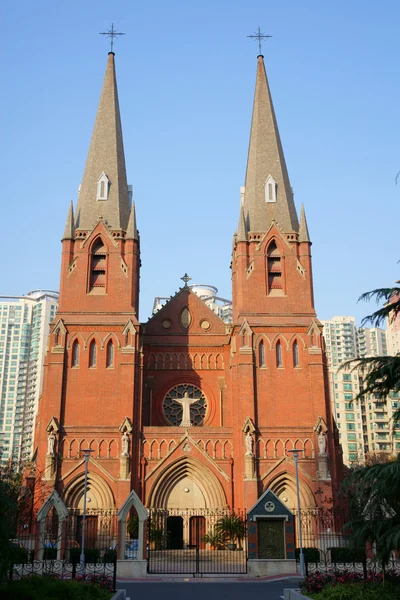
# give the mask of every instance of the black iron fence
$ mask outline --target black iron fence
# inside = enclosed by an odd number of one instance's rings
[[[202,509],[168,510],[152,508],[149,513],[148,572],[162,574],[190,574],[195,577],[207,574],[241,574],[247,572],[247,518],[245,512],[226,509],[214,510]]]
[[[351,542],[351,531],[346,525],[350,520],[350,516],[347,510],[332,508],[328,509],[318,508],[301,509],[301,521],[305,567],[307,576],[315,572],[332,573],[342,573],[346,571],[360,574],[364,578],[368,578],[371,574],[381,572],[386,569],[400,574],[400,562],[394,555],[385,568],[376,557],[374,548],[354,548]],[[296,535],[296,559],[299,560],[299,538],[297,513],[295,517]]]
[[[115,554],[105,555],[102,561],[98,560],[96,555],[91,556],[90,552],[85,553],[86,561],[85,563],[80,562],[78,556],[74,557],[74,555],[68,559],[61,559],[53,558],[53,553],[44,553],[44,558],[37,559],[37,554],[31,551],[26,554],[20,552],[19,559],[15,554],[11,553],[8,574],[10,580],[15,580],[36,575],[39,576],[52,576],[62,580],[82,580],[96,584],[108,590],[112,591],[116,591],[116,572],[117,562]],[[61,554],[65,555],[66,551]]]

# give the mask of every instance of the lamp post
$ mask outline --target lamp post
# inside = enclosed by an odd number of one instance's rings
[[[292,453],[295,465],[296,485],[298,519],[299,541],[299,549],[300,569],[300,573],[301,577],[305,577],[305,564],[303,550],[302,531],[300,509],[301,511],[300,498],[299,481],[298,466],[299,454],[304,450],[290,450],[287,452]]]
[[[88,471],[88,466],[90,455],[93,450],[89,449],[84,449],[80,451],[83,452],[85,461],[85,467],[84,490],[84,497],[83,495],[84,501],[83,511],[82,526],[82,534],[81,549],[80,562],[85,566],[85,536],[86,514],[87,487]]]

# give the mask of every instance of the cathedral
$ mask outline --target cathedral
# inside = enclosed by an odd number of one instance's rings
[[[301,505],[310,508],[334,503],[341,474],[341,460],[338,437],[331,414],[324,343],[314,307],[311,244],[304,208],[296,210],[262,55],[258,56],[254,100],[245,183],[241,190],[237,232],[233,236],[231,265],[232,281],[232,323],[223,322],[188,285],[187,277],[177,293],[171,283],[172,296],[145,324],[138,321],[140,294],[140,242],[134,206],[127,182],[114,53],[110,51],[97,114],[76,208],[71,203],[63,235],[59,308],[51,327],[45,364],[44,385],[36,423],[34,456],[43,496],[55,490],[68,510],[82,512],[85,468],[84,450],[91,450],[88,466],[87,501],[91,516],[119,510],[134,489],[143,506],[173,511],[175,515],[188,509],[203,511],[226,508],[249,510],[268,489],[292,511],[297,505],[293,450],[299,450],[299,484]]]

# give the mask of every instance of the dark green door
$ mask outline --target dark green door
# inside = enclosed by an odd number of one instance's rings
[[[285,559],[284,523],[284,520],[260,519],[257,520],[258,532],[258,559]]]

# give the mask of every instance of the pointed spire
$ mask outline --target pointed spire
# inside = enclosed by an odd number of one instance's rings
[[[238,229],[237,241],[247,241],[247,234],[245,217],[243,207],[243,205],[240,210],[240,215]]]
[[[125,239],[129,239],[138,240],[138,234],[136,222],[135,206],[136,205],[132,204],[128,225],[127,227]]]
[[[107,66],[97,114],[80,191],[76,215],[76,227],[85,230],[93,230],[101,215],[112,230],[126,230],[130,210],[123,143],[114,60],[114,53],[109,52]]]
[[[64,233],[62,240],[69,239],[73,240],[75,236],[75,225],[74,214],[73,205],[72,201],[71,201],[69,209],[65,228]]]
[[[249,232],[266,232],[273,219],[278,223],[283,232],[298,231],[298,220],[278,128],[262,55],[258,59],[256,84],[249,147],[245,187],[244,208]]]
[[[310,244],[310,237],[305,213],[304,204],[303,204],[301,208],[300,222],[299,229],[299,242],[309,242]]]

